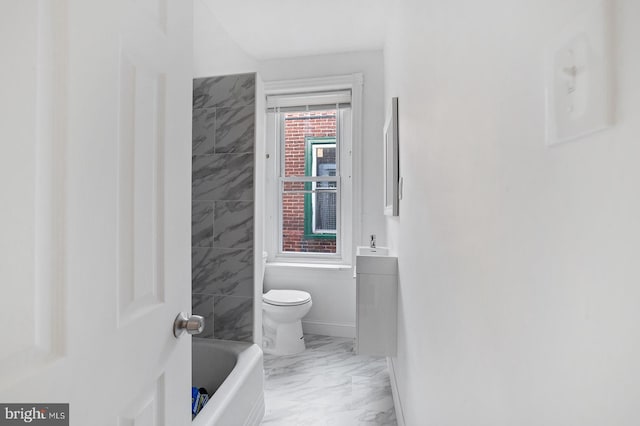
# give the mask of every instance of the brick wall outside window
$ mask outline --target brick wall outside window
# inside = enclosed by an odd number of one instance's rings
[[[336,110],[331,111],[322,111],[291,113],[285,114],[285,176],[305,176],[305,137],[336,137]],[[303,252],[336,253],[336,238],[323,238],[305,237],[305,209],[303,193],[284,193],[283,198],[283,252]],[[304,183],[288,183],[285,189],[304,189]]]

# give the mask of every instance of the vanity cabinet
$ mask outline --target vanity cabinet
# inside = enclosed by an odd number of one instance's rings
[[[357,303],[356,324],[356,353],[364,355],[373,355],[394,356],[396,352],[397,312],[397,257],[387,256],[363,255],[365,256],[356,256],[356,299]]]

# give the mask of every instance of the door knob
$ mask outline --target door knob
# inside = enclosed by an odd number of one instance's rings
[[[203,316],[195,315],[187,316],[187,313],[182,312],[175,318],[173,329],[173,333],[176,338],[181,336],[185,331],[189,334],[193,335],[202,333],[205,327],[204,320]]]

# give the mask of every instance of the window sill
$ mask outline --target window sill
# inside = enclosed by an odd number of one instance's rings
[[[280,261],[278,262],[267,262],[266,267],[269,268],[277,268],[281,267],[286,268],[318,269],[323,270],[350,270],[353,266],[349,264],[316,263],[312,263],[294,262],[284,262]]]

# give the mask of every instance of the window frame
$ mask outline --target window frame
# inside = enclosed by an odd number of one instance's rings
[[[346,174],[341,171],[338,176],[327,178],[308,176],[286,176],[285,167],[286,163],[285,140],[287,113],[297,109],[288,107],[286,111],[282,111],[275,113],[277,133],[275,148],[277,152],[275,168],[277,184],[276,197],[277,201],[276,236],[277,244],[274,251],[276,260],[284,262],[311,262],[315,261],[327,263],[344,263],[345,244],[347,246],[346,250],[350,250],[350,240],[345,240],[345,231],[341,224],[350,219],[351,208],[342,209],[343,205],[351,206],[351,199],[345,204],[341,200],[347,187],[347,197],[351,197],[351,184],[345,181],[345,176],[349,175],[349,182],[351,176],[351,139],[350,127],[345,129],[344,124],[350,125],[351,118],[347,120],[342,116],[352,109],[349,108],[336,109],[336,159],[339,170],[347,166]],[[335,253],[319,252],[291,252],[283,250],[284,242],[283,230],[284,226],[283,196],[286,192],[284,188],[286,183],[316,182],[317,181],[335,181],[339,188],[337,202],[337,230],[335,236]],[[304,101],[305,96],[299,94],[295,97]],[[311,92],[308,97],[313,97],[315,93]],[[352,233],[346,232],[350,239]],[[343,158],[348,152],[349,158]],[[303,239],[306,231],[303,227]]]
[[[338,230],[340,218],[340,204],[341,186],[339,180],[336,183],[336,230],[333,232],[322,230],[326,232],[316,232],[315,227],[315,205],[313,193],[305,193],[304,200],[304,232],[303,237],[306,239],[336,239],[336,247],[338,244]],[[338,157],[338,150],[336,137],[321,137],[305,136],[305,175],[317,177],[310,174],[314,168],[315,152],[314,147],[321,145],[324,146],[331,146],[336,149],[336,157]],[[305,190],[315,190],[314,186],[319,182],[333,182],[328,178],[327,180],[320,180],[305,183]],[[339,161],[336,160],[337,177],[339,177]]]
[[[292,252],[282,252],[281,201],[277,199],[279,192],[279,172],[278,163],[280,156],[278,146],[278,136],[283,129],[267,118],[266,159],[266,207],[264,221],[265,248],[268,254],[267,263],[285,266],[320,267],[351,267],[354,257],[355,246],[354,241],[359,241],[362,234],[362,221],[357,219],[361,216],[361,198],[362,190],[361,176],[362,162],[361,157],[363,77],[362,72],[341,76],[265,82],[265,96],[280,95],[293,95],[307,93],[351,90],[350,124],[341,130],[350,137],[348,146],[344,146],[343,156],[346,160],[342,166],[342,196],[343,202],[340,208],[342,217],[342,233],[336,241],[336,246],[341,247],[340,254]]]

